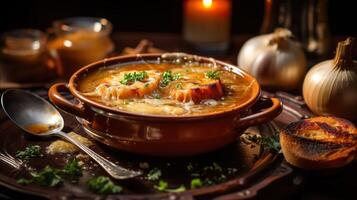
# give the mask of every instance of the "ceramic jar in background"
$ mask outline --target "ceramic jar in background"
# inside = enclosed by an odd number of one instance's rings
[[[103,18],[79,17],[69,18],[59,20],[54,22],[51,30],[50,28],[50,33],[52,36],[48,46],[50,50],[51,54],[58,56],[58,57],[61,62],[61,67],[59,71],[59,76],[62,78],[69,78],[73,72],[86,65],[105,58],[114,50],[114,45],[109,36],[112,30],[112,24],[107,20]]]
[[[48,53],[46,45],[47,45],[47,35],[39,30],[29,29],[19,29],[6,32],[1,35],[0,46],[0,82],[39,82],[48,80],[55,77],[56,75],[55,71],[58,64],[57,60]]]

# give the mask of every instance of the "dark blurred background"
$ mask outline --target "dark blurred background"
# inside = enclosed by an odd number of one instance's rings
[[[67,17],[80,16],[85,16],[104,17],[111,21],[114,25],[114,31],[127,32],[162,32],[181,33],[182,27],[182,0],[112,0],[90,1],[63,0],[59,1],[43,0],[28,0],[24,1],[14,0],[10,0],[2,3],[0,15],[0,32],[12,29],[23,28],[36,28],[44,30],[49,27],[54,20]],[[264,12],[264,0],[233,0],[232,34],[258,34],[261,25]],[[356,16],[355,6],[353,1],[348,1],[328,0],[328,14],[330,30],[333,35],[357,35]],[[291,0],[294,1],[302,1],[300,0]]]

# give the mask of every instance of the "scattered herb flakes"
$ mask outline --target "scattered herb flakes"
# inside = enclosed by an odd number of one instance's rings
[[[272,136],[268,136],[254,135],[243,134],[240,138],[244,141],[248,140],[248,144],[250,142],[252,143],[261,144],[263,148],[268,150],[276,152],[280,152],[281,147],[280,146],[279,138],[277,134]]]
[[[203,186],[203,184],[200,178],[195,178],[191,180],[191,184],[189,185],[191,185],[191,189],[193,189],[198,188]]]
[[[168,183],[166,181],[160,180],[158,184],[153,186],[155,187],[154,188],[159,191],[165,191],[167,189],[168,185]]]
[[[208,185],[206,186],[214,185],[214,183],[211,179],[207,178],[203,181],[203,185]]]
[[[172,80],[173,81],[181,79],[183,77],[182,74],[178,73],[177,73],[173,75]]]
[[[205,77],[211,79],[219,79],[219,72],[217,71],[209,71],[205,73]]]
[[[148,75],[146,71],[141,71],[141,72],[125,73],[124,75],[124,79],[120,81],[120,83],[125,85],[129,85],[137,81],[142,81],[148,77]]]
[[[223,170],[221,166],[216,162],[213,162],[212,165],[206,166],[202,169],[205,171],[213,171],[222,172]]]
[[[229,174],[233,174],[237,172],[239,170],[236,168],[227,168],[228,175]]]
[[[201,175],[198,173],[191,173],[191,176],[194,177],[199,177]]]
[[[68,161],[68,162],[63,169],[62,172],[64,175],[65,176],[73,180],[77,180],[83,175],[82,168],[79,164],[78,160],[76,159],[72,159]]]
[[[276,152],[280,152],[281,147],[280,145],[279,138],[275,135],[273,136],[262,136],[261,139],[261,143],[265,149],[271,150]]]
[[[144,88],[147,88],[149,85],[149,83],[145,83],[144,86]]]
[[[213,162],[212,166],[213,164],[213,168],[215,171],[219,171],[222,172],[223,171],[222,168],[218,163],[214,162]]]
[[[178,80],[182,78],[182,75],[179,73],[174,74],[170,71],[166,71],[162,73],[161,86],[164,87],[166,86],[172,81]]]
[[[181,83],[177,83],[176,85],[176,89],[183,89],[183,87]]]
[[[164,192],[173,192],[171,193],[182,192],[186,190],[186,189],[184,185],[181,185],[177,188],[168,188],[168,183],[166,181],[160,180],[158,184],[153,186],[155,187],[154,188],[159,191]]]
[[[214,169],[214,167],[212,166],[206,166],[202,169],[205,171],[213,171]]]
[[[53,187],[58,185],[63,182],[62,181],[62,175],[64,178],[68,178],[72,180],[78,180],[82,175],[82,169],[79,164],[78,160],[74,158],[74,159],[69,160],[62,170],[48,166],[48,165],[42,170],[38,172],[30,172],[31,178],[32,179],[26,179],[22,178],[17,181],[19,184],[23,184],[26,185],[30,183],[34,183],[38,184],[42,186],[46,186]]]
[[[38,145],[30,145],[26,147],[25,150],[19,151],[16,152],[16,157],[22,160],[23,161],[28,161],[32,158],[42,156],[41,151],[41,147]]]
[[[217,182],[219,183],[224,182],[227,178],[224,174],[220,174],[222,175],[218,176],[218,178],[216,178]]]
[[[158,178],[160,178],[162,174],[160,169],[156,168],[153,168],[152,171],[151,169],[147,175],[147,179],[151,181],[155,181],[160,179]]]
[[[32,180],[23,178],[21,178],[17,180],[17,183],[24,185],[28,185],[28,184],[32,183]]]
[[[95,177],[87,181],[87,184],[90,190],[96,193],[103,194],[116,194],[121,192],[122,191],[122,187],[112,182],[109,177],[101,176],[97,177]]]
[[[60,172],[60,170],[53,168],[49,166],[46,166],[44,169],[39,172],[32,172],[30,173],[31,177],[31,179],[26,179],[22,178],[17,181],[17,182],[21,184],[25,184],[36,183],[42,186],[46,186],[53,187],[57,186],[62,183],[62,180],[59,174]]]
[[[189,172],[193,171],[194,167],[192,163],[190,163],[187,165],[187,169]]]

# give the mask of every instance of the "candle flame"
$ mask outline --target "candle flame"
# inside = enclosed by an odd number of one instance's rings
[[[211,8],[213,3],[212,0],[202,0],[202,3],[205,8]]]

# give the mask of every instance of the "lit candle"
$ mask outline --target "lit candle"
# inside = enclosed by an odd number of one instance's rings
[[[197,46],[208,47],[227,48],[230,36],[231,5],[231,0],[186,0],[184,4],[184,37],[186,41]]]

